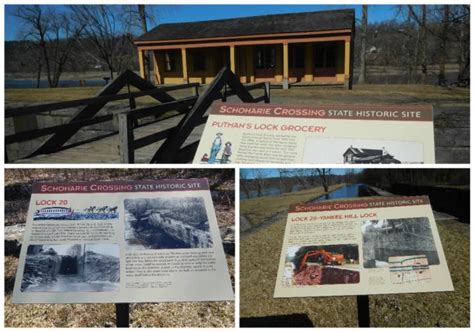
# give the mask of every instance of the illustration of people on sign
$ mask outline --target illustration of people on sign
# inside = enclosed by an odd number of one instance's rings
[[[226,142],[225,145],[224,151],[223,151],[221,159],[221,164],[225,164],[230,162],[230,160],[229,159],[232,154],[231,146],[232,146],[231,142]]]
[[[230,157],[232,154],[232,143],[228,141],[226,142],[222,151],[221,152],[222,144],[223,140],[222,139],[223,134],[219,132],[214,139],[210,150],[210,154],[206,153],[202,156],[201,161],[203,163],[213,164],[217,163],[226,164],[231,162]],[[220,160],[217,156],[222,152]]]
[[[209,157],[207,153],[205,153],[201,159],[201,162],[207,163],[209,159]]]
[[[217,156],[221,148],[222,142],[222,138],[221,140],[222,133],[217,133],[212,145],[210,155],[208,161],[209,164],[212,164],[216,162],[217,158]]]

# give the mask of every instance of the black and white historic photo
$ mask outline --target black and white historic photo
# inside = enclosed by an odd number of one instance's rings
[[[417,218],[385,219],[363,221],[361,227],[363,238],[363,253],[364,267],[368,268],[389,267],[389,257],[402,256],[425,255],[430,265],[437,265],[440,263],[430,225],[429,219],[425,217],[419,217]]]
[[[209,228],[209,224],[204,199],[201,197],[174,197],[170,198],[147,198],[125,199],[124,203],[125,209],[125,237],[127,250],[156,249],[199,248],[207,248],[212,247],[212,240]]]
[[[70,245],[28,245],[21,287],[21,292],[110,292],[119,290],[120,268],[120,252],[118,244],[74,244]]]
[[[389,164],[412,163],[423,163],[423,145],[418,142],[412,141],[369,139],[346,138],[334,138],[308,137],[305,142],[304,155],[304,163],[330,163],[357,164]]]

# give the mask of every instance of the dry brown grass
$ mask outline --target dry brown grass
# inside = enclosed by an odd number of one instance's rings
[[[348,90],[340,88],[310,86],[306,87],[302,86],[293,87],[289,90],[275,89],[271,91],[272,102],[281,102],[287,99],[300,104],[307,102],[366,103],[370,102],[381,103],[435,103],[440,102],[469,103],[470,90],[462,88],[442,88],[434,85],[406,84],[393,85],[375,84],[354,85],[353,90]],[[16,103],[32,103],[55,102],[78,99],[93,97],[102,87],[71,87],[73,88],[17,89],[5,89],[5,104]],[[190,96],[192,89],[187,89],[169,93],[176,97]],[[149,97],[137,98],[138,104],[153,102]],[[126,87],[121,92],[126,93]],[[207,87],[202,87],[202,91]]]
[[[344,103],[349,104],[372,103],[390,104],[395,103],[423,103],[436,104],[440,103],[447,104],[469,104],[470,94],[470,89],[456,88],[449,89],[431,85],[390,85],[368,84],[366,85],[354,85],[353,90],[348,91],[342,88],[320,87],[294,87],[289,90],[273,89],[271,98],[272,102],[293,102],[297,104],[304,104],[308,102],[317,103]]]

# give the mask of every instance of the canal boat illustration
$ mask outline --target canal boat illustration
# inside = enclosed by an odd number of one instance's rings
[[[48,207],[37,210],[34,214],[34,220],[43,219],[63,219],[71,216],[74,212],[74,210],[70,208],[64,207]]]

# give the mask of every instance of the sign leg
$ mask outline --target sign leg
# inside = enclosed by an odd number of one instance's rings
[[[128,328],[129,326],[129,304],[127,303],[117,303],[115,304],[116,310],[116,326],[119,327],[124,327]]]
[[[360,295],[358,296],[357,297],[357,301],[358,321],[359,327],[370,327],[369,305],[369,299],[368,295]]]

